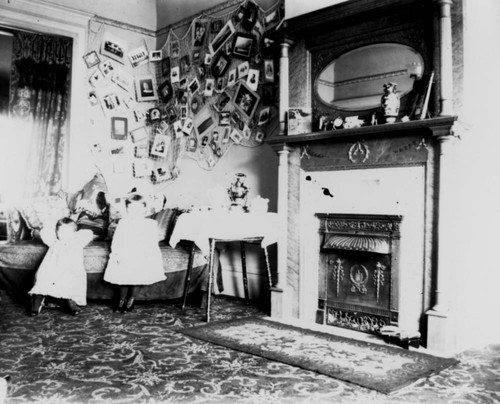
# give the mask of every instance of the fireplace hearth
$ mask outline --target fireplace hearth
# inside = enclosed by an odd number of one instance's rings
[[[390,215],[330,214],[316,214],[320,221],[320,245],[317,323],[343,327],[369,333],[378,333],[384,325],[398,325],[399,255],[399,247],[401,216]]]

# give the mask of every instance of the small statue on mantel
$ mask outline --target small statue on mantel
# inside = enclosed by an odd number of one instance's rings
[[[400,103],[399,95],[396,89],[397,83],[390,82],[383,85],[384,89],[384,93],[381,99],[381,105],[383,109],[383,114],[385,118],[385,123],[394,123],[399,113]]]
[[[249,188],[245,184],[246,175],[242,173],[235,174],[235,179],[228,189],[229,198],[231,202],[230,210],[235,210],[246,211],[247,209],[246,205]]]

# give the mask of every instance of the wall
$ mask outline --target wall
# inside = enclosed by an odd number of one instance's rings
[[[459,118],[465,125],[456,148],[456,175],[457,181],[455,213],[457,236],[455,249],[457,253],[456,260],[459,277],[456,292],[457,307],[461,319],[458,331],[462,346],[467,346],[500,341],[500,323],[495,320],[500,302],[498,287],[500,283],[500,272],[498,268],[498,231],[500,223],[500,184],[498,151],[500,147],[500,139],[498,135],[498,96],[500,89],[500,79],[498,73],[500,66],[500,53],[494,39],[500,36],[500,4],[494,0],[485,0],[479,9],[472,0],[463,1],[464,13],[463,91],[458,103]]]
[[[44,3],[73,10],[82,11],[86,13],[123,22],[129,24],[152,30],[156,30],[156,24],[157,20],[156,11],[156,0],[86,0],[82,1],[68,0],[39,0],[38,3]]]

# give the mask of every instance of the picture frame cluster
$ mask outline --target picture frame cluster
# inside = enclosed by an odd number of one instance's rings
[[[283,17],[282,1],[266,12],[252,1],[245,1],[231,14],[220,17],[203,14],[192,21],[188,34],[179,39],[172,30],[161,49],[148,49],[145,44],[130,48],[117,36],[105,31],[98,49],[91,50],[82,57],[89,71],[89,102],[92,108],[100,104],[105,116],[110,118],[112,140],[132,142],[133,158],[133,175],[138,178],[149,177],[155,183],[173,178],[172,169],[177,168],[175,162],[181,154],[191,154],[203,169],[212,169],[233,143],[251,147],[262,144],[266,133],[277,128],[277,98],[276,65],[277,45],[274,40],[274,31]],[[149,159],[150,163],[139,162],[138,159]],[[145,69],[138,66],[147,66],[150,73],[145,73]]]

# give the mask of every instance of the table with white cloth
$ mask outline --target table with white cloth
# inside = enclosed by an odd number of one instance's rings
[[[259,242],[265,254],[266,268],[270,289],[272,285],[271,274],[267,249],[269,245],[276,243],[278,239],[279,225],[277,213],[259,213],[210,210],[212,211],[198,211],[181,214],[178,218],[173,232],[170,239],[170,245],[174,247],[180,240],[187,240],[192,242],[191,256],[193,255],[196,245],[209,259],[209,285],[207,301],[207,322],[210,322],[210,305],[214,267],[214,254],[216,243],[239,241],[241,247],[242,269],[245,299],[249,300],[246,264],[245,243],[252,243]],[[192,260],[190,259],[188,264],[183,305],[184,308],[189,285],[192,267]]]

